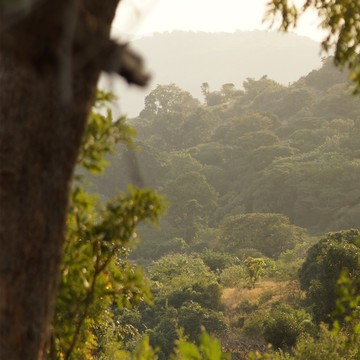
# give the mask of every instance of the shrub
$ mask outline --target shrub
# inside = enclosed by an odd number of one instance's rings
[[[234,265],[225,269],[221,274],[220,277],[220,283],[225,287],[235,288],[239,288],[244,286],[246,282],[246,272],[244,268],[242,266],[238,265]]]
[[[309,249],[306,260],[299,271],[300,282],[302,290],[306,290],[306,300],[307,304],[312,310],[314,318],[317,322],[323,321],[330,324],[334,321],[333,314],[336,307],[336,295],[338,287],[337,282],[343,269],[347,267],[350,278],[353,280],[353,286],[356,292],[360,292],[360,269],[359,265],[360,253],[360,246],[359,242],[360,234],[359,230],[352,229],[352,230],[341,231],[328,234],[316,244]]]
[[[205,249],[205,251],[200,255],[205,264],[213,271],[222,271],[227,268],[231,266],[236,264],[239,260],[237,258],[228,254],[220,253],[209,249]]]
[[[243,330],[246,335],[251,337],[255,337],[258,338],[263,336],[264,329],[265,323],[268,321],[269,317],[268,311],[260,310],[252,314],[252,316],[247,319],[244,326]]]
[[[185,334],[189,336],[189,340],[193,341],[197,340],[201,331],[201,327],[204,326],[206,330],[210,333],[214,333],[218,334],[226,329],[226,325],[225,320],[222,313],[201,307],[200,305],[194,302],[188,302],[181,307],[178,312],[179,316],[179,326],[184,328]]]
[[[303,310],[297,310],[290,307],[290,306],[281,304],[274,307],[271,312],[269,318],[264,325],[264,339],[275,347],[284,349],[292,347],[296,344],[296,342],[300,335],[313,330],[314,326],[312,324],[310,315]]]

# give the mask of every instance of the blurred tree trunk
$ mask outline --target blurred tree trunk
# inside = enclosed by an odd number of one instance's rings
[[[63,242],[69,187],[87,117],[94,97],[98,78],[101,70],[116,72],[126,77],[128,81],[143,84],[148,78],[133,67],[139,66],[140,59],[109,39],[110,26],[119,0],[33,0],[28,12],[11,13],[5,2],[0,3],[0,359],[12,360],[41,359],[45,358],[55,299]]]

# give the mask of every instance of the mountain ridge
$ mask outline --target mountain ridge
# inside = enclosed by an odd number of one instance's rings
[[[160,33],[132,41],[131,45],[144,57],[146,64],[153,76],[150,86],[146,89],[140,89],[130,88],[125,84],[112,79],[108,80],[102,80],[101,85],[113,91],[120,96],[118,107],[121,112],[127,114],[131,117],[137,116],[143,107],[145,96],[158,84],[164,84],[175,83],[185,90],[189,91],[194,97],[202,99],[200,87],[203,82],[207,82],[212,90],[218,89],[225,83],[236,81],[235,86],[241,87],[242,82],[249,77],[258,79],[265,75],[282,84],[287,85],[297,80],[312,70],[321,66],[320,45],[311,39],[291,33],[287,34],[255,30],[257,31],[237,31],[233,33],[217,33],[177,31]]]

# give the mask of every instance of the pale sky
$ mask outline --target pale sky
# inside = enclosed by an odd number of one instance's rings
[[[120,4],[118,13],[113,28],[114,34],[118,34],[131,33],[130,37],[139,37],[156,32],[162,32],[175,30],[194,31],[221,32],[233,32],[236,30],[248,30],[267,29],[268,25],[261,24],[265,12],[267,0],[122,0]],[[321,41],[323,34],[318,28],[318,20],[316,14],[310,13],[304,16],[300,22],[298,27],[295,31],[297,34],[309,37],[314,40]]]

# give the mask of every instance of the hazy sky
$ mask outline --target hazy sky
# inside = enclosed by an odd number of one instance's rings
[[[134,36],[141,36],[155,32],[160,32],[176,30],[206,31],[213,32],[221,31],[228,32],[232,32],[236,30],[244,30],[267,29],[267,25],[261,24],[266,6],[267,0],[122,0],[114,26],[114,33],[130,33]],[[301,21],[298,28],[295,32],[301,35],[307,36],[315,40],[320,41],[322,37],[321,31],[318,30],[317,20],[316,14],[312,13],[305,16]]]

